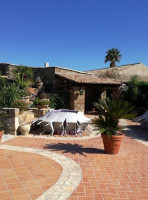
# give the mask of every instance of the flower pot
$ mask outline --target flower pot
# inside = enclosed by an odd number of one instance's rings
[[[20,124],[19,129],[21,133],[21,134],[27,136],[29,133],[30,129],[30,125],[28,124],[24,124],[26,125],[21,125]]]
[[[114,155],[119,153],[120,148],[122,141],[122,140],[124,136],[124,134],[114,135],[113,135],[110,137],[109,137],[105,134],[101,134],[102,140],[103,138],[104,149],[107,154],[112,154]]]
[[[38,105],[38,109],[41,109],[49,107],[46,105]]]
[[[4,133],[4,131],[0,131],[0,143],[2,138],[2,137]]]

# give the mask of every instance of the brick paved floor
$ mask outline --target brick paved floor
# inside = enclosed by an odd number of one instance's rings
[[[62,167],[56,162],[46,157],[35,154],[29,153],[19,152],[7,150],[0,150],[0,200],[33,200],[37,198],[57,181],[62,171]]]
[[[125,136],[122,144],[120,153],[116,156],[104,154],[102,141],[100,137],[92,139],[84,140],[63,140],[61,141],[49,139],[31,138],[27,138],[19,137],[6,142],[4,143],[10,145],[44,149],[56,152],[64,155],[76,161],[80,166],[82,170],[82,179],[80,184],[70,197],[69,200],[122,200],[148,200],[148,147],[144,145],[139,143],[133,139]]]

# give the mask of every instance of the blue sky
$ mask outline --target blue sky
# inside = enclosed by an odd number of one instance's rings
[[[104,61],[107,50],[113,47],[119,49],[122,55],[119,65],[141,62],[148,66],[148,0],[23,0],[0,0],[0,6],[1,10],[0,15],[0,63],[2,62],[32,66],[43,66],[45,62],[50,62],[50,66],[59,66],[79,70],[95,69],[109,66],[109,63],[105,64]]]

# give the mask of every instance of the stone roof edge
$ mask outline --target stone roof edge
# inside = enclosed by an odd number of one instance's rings
[[[107,84],[114,85],[118,85],[122,84],[122,80],[121,82],[119,81],[118,83],[114,82],[115,83],[111,82],[113,83],[105,83],[101,82],[99,83],[87,82],[83,83],[85,82],[80,82],[69,78],[65,77],[61,74],[56,74],[57,77],[60,77],[73,82],[81,84],[101,84],[102,85]],[[114,81],[116,80],[114,79],[110,79]],[[91,73],[91,75],[92,75],[92,74]],[[98,76],[97,75],[97,77],[98,77]]]
[[[68,71],[76,72],[82,74],[92,75],[93,74],[83,71],[74,70],[70,69],[57,66],[52,66],[47,68],[57,68],[62,69]]]
[[[89,71],[88,72],[95,71],[98,70],[96,71],[101,71],[109,69],[116,69],[122,67],[126,66],[125,67],[129,66],[133,66],[138,64],[142,64],[145,65],[143,63],[140,62],[131,64],[120,65],[113,68],[108,67],[104,68],[96,69],[84,71],[85,72]]]
[[[74,70],[70,69],[57,66],[41,67],[37,67],[27,66],[25,67],[35,68],[44,69],[51,68],[55,68],[64,69],[64,70],[76,72],[82,74],[88,74],[92,75],[93,74],[82,71]],[[14,66],[21,66],[17,64],[5,63],[0,63],[1,64],[6,64]]]

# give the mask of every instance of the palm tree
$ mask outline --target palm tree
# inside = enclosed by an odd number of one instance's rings
[[[110,67],[116,67],[116,62],[119,62],[121,58],[120,51],[118,49],[112,48],[113,49],[108,49],[107,53],[106,51],[107,55],[105,57],[105,63],[109,61],[111,62],[110,65]]]

